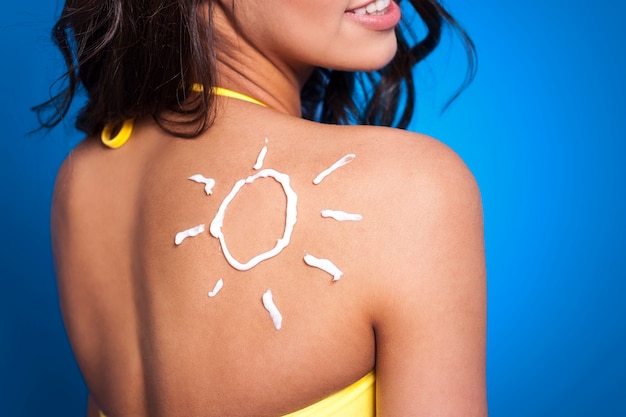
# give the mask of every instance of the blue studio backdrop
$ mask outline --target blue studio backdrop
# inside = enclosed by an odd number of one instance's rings
[[[474,83],[441,115],[440,109],[463,77],[463,48],[449,36],[443,47],[418,70],[421,99],[411,129],[435,136],[457,151],[475,174],[483,194],[488,272],[488,391],[491,417],[562,416],[626,417],[626,186],[626,24],[626,3],[621,0],[600,0],[592,4],[578,0],[448,0],[446,4],[478,45],[479,69]],[[50,248],[49,209],[55,172],[66,154],[81,137],[67,121],[48,134],[26,134],[38,125],[29,108],[47,98],[49,85],[62,72],[61,59],[49,40],[49,31],[62,5],[57,0],[4,3],[0,19],[0,114],[3,146],[0,155],[0,230],[3,245],[0,254],[0,416],[83,416],[87,392],[66,339],[59,310]]]

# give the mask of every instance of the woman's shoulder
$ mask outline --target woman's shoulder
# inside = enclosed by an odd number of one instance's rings
[[[420,196],[421,201],[425,193],[437,193],[441,198],[447,195],[451,197],[458,196],[461,191],[470,198],[476,198],[478,189],[474,176],[460,156],[452,149],[440,140],[424,134],[394,128],[371,126],[330,126],[325,129],[332,142],[346,149],[353,149],[356,156],[362,161],[362,172],[372,184],[384,184],[385,188],[394,192],[401,192],[407,198]],[[411,190],[420,191],[412,194]]]
[[[60,166],[56,174],[53,203],[53,208],[70,210],[73,205],[82,204],[86,202],[96,193],[99,186],[99,181],[106,181],[106,178],[102,178],[101,172],[108,170],[111,173],[111,169],[106,167],[107,161],[102,157],[106,156],[101,152],[101,146],[94,137],[86,137],[71,150]]]
[[[313,132],[316,141],[325,137],[334,142],[339,141],[344,144],[348,144],[358,148],[365,152],[370,151],[380,156],[380,163],[387,161],[382,157],[397,157],[404,155],[409,158],[422,160],[434,157],[438,159],[448,159],[452,162],[463,165],[463,162],[452,149],[436,138],[422,133],[391,127],[364,125],[342,125],[322,124],[303,120],[300,129]]]
[[[359,250],[369,255],[360,258],[365,271],[378,271],[373,275],[381,276],[389,273],[384,270],[393,264],[396,279],[407,278],[410,283],[420,263],[432,250],[443,250],[463,234],[478,236],[482,227],[481,199],[476,180],[462,158],[446,144],[427,135],[391,128],[367,126],[331,126],[319,125],[309,129],[309,143],[315,143],[315,147],[311,147],[309,158],[314,159],[318,167],[324,167],[351,153],[351,162],[337,174],[333,174],[322,188],[328,192],[334,203],[358,208],[363,218],[362,234],[359,239]],[[419,258],[414,255],[420,251],[424,256]]]
[[[132,170],[136,169],[128,162],[129,151],[121,150],[114,151],[104,148],[97,137],[86,137],[70,151],[60,166],[56,174],[52,203],[52,225],[57,235],[77,229],[78,225],[90,222],[93,217],[105,210],[111,209],[112,199],[116,196],[125,197],[128,184],[133,182]],[[119,158],[123,152],[127,156]],[[120,179],[125,178],[125,183]]]
[[[77,192],[81,188],[86,188],[86,185],[89,181],[89,167],[92,163],[94,156],[92,140],[86,138],[74,147],[65,158],[59,168],[56,174],[53,203],[53,208],[58,207],[68,208],[68,204],[73,202],[83,193]]]
[[[458,251],[465,243],[478,253],[482,234],[482,212],[480,192],[473,174],[459,155],[443,142],[426,135],[397,129],[365,126],[347,126],[326,129],[334,135],[333,140],[344,150],[351,150],[355,156],[350,167],[342,175],[346,180],[339,185],[343,200],[361,208],[364,229],[360,238],[359,248],[367,255],[360,259],[365,271],[369,271],[376,276],[388,276],[386,280],[374,280],[373,288],[383,292],[391,282],[401,293],[411,294],[417,277],[438,279],[442,278],[431,268],[438,263],[427,261],[438,258],[440,253]]]

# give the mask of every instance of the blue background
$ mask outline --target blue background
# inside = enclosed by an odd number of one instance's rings
[[[479,71],[475,81],[442,116],[441,107],[462,78],[463,52],[459,44],[449,40],[418,72],[422,94],[413,129],[436,136],[456,150],[473,170],[483,192],[488,266],[488,387],[491,416],[626,416],[626,244],[625,198],[626,116],[626,3],[620,0],[590,2],[579,0],[448,0],[448,6],[473,37],[479,52]],[[47,135],[25,135],[37,122],[28,107],[47,98],[48,86],[61,71],[60,58],[49,42],[49,30],[60,6],[51,0],[6,3],[0,16],[0,107],[2,149],[0,153],[0,227],[2,239],[0,281],[0,414],[4,416],[75,416],[83,414],[86,392],[65,336],[59,311],[49,243],[48,216],[54,176],[60,162],[80,136],[68,122]]]

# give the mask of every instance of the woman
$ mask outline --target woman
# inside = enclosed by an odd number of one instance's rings
[[[399,126],[406,126],[412,110],[411,68],[436,46],[443,21],[455,22],[434,0],[407,1],[427,23],[429,35],[412,49],[396,30],[401,13],[397,4],[386,0],[265,1],[121,0],[104,2],[67,0],[54,36],[69,64],[69,88],[50,101],[59,110],[51,125],[63,118],[79,84],[85,88],[88,100],[76,124],[88,137],[72,151],[58,173],[52,212],[53,243],[62,309],[67,332],[90,393],[88,416],[275,416],[280,415],[485,416],[485,276],[480,199],[474,179],[459,158],[441,143],[421,135],[386,127],[348,125],[354,123],[392,125],[404,93],[408,107],[399,117]],[[361,87],[352,72],[368,72]]]

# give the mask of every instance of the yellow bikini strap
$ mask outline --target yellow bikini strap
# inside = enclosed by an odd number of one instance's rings
[[[256,104],[267,108],[267,105],[260,101],[242,93],[225,88],[221,87],[213,87],[211,90],[214,95],[232,98]],[[192,91],[196,92],[200,92],[204,91],[204,87],[201,84],[195,83],[192,86]]]
[[[127,142],[132,132],[134,124],[134,119],[129,119],[124,122],[119,132],[115,137],[111,137],[114,125],[112,124],[107,124],[104,128],[101,134],[101,140],[104,145],[110,148],[115,149],[119,148]],[[213,87],[211,92],[215,95],[227,97],[253,103],[264,107],[268,106],[262,102],[244,94],[226,88],[218,87]],[[192,86],[192,91],[196,92],[200,92],[204,91],[204,87],[201,84],[195,83]]]
[[[112,138],[111,136],[113,129],[114,124],[107,124],[102,131],[101,136],[101,140],[104,145],[110,148],[115,149],[119,148],[126,143],[130,136],[132,132],[134,123],[134,119],[127,119],[123,124],[120,130],[116,136]]]
[[[259,105],[263,107],[268,107],[265,103],[246,95],[232,90],[220,87],[213,87],[212,90],[213,94],[217,95],[236,99],[248,102]]]

